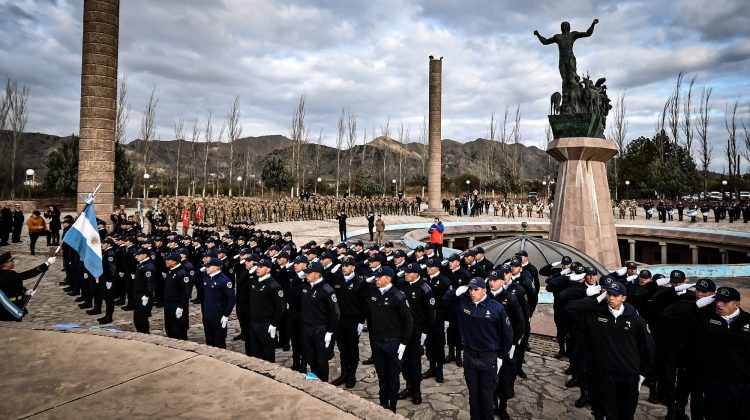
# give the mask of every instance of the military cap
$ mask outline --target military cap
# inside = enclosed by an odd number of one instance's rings
[[[404,258],[407,256],[405,251],[400,249],[394,252],[394,258],[398,258],[399,257]]]
[[[427,260],[426,266],[429,267],[441,267],[442,265],[442,263],[440,259],[438,258],[431,258]]]
[[[526,250],[522,250],[518,252],[515,254],[518,256],[523,256],[528,257],[528,254]]]
[[[704,292],[714,292],[716,291],[716,287],[715,283],[711,280],[707,278],[702,278],[697,281],[695,286],[696,290],[698,290]]]
[[[480,277],[474,277],[469,281],[468,286],[470,289],[479,288],[486,288],[486,284],[484,279]]]
[[[599,281],[599,285],[603,287],[612,283],[616,281],[614,279],[612,276],[608,275],[604,275],[600,277]]]
[[[595,267],[587,266],[589,267],[585,267],[585,274],[588,275],[597,275],[598,273],[598,272]]]
[[[309,266],[303,271],[306,273],[313,273],[311,272],[323,273],[324,270],[321,264],[316,262],[313,262],[309,264]]]
[[[673,283],[682,283],[685,281],[686,277],[684,272],[680,270],[672,270],[670,274],[670,282]]]
[[[389,241],[388,241],[384,243],[384,247],[388,248],[389,247],[393,248],[392,247],[394,246],[393,242]]]
[[[522,264],[520,257],[516,256],[515,256],[509,260],[511,261],[509,262],[511,266],[521,266]]]
[[[724,302],[735,301],[740,301],[741,296],[737,289],[729,287],[720,287],[716,290],[715,299],[718,301]]]
[[[262,258],[264,259],[260,259],[257,263],[258,266],[262,267],[273,268],[274,266],[273,262],[270,259],[266,258]]]
[[[638,276],[642,278],[652,278],[652,273],[648,270],[644,270],[641,270]]]
[[[309,262],[307,258],[305,256],[299,255],[293,260],[294,264],[298,264],[302,263],[307,265]]]
[[[421,273],[421,266],[417,263],[410,263],[412,264],[408,264],[404,270],[407,273]]]
[[[624,285],[619,282],[615,281],[609,284],[603,285],[602,284],[602,289],[604,290],[608,293],[613,295],[618,296],[626,294],[626,289]]]
[[[384,266],[379,269],[379,270],[377,274],[379,276],[389,276],[387,277],[393,278],[395,275],[394,271],[389,267]]]
[[[207,264],[205,265],[208,266],[217,266],[221,267],[223,264],[222,260],[217,258],[211,258]]]
[[[573,261],[572,260],[569,256],[564,256],[562,259],[561,263],[564,265],[568,265],[572,264]]]
[[[452,254],[446,259],[450,262],[451,261],[461,261],[461,256],[458,254]]]
[[[169,253],[164,257],[165,261],[168,260],[176,261],[177,262],[181,261],[181,257],[179,253]]]
[[[626,266],[627,269],[637,269],[638,266],[637,265],[635,262],[629,261],[631,262],[627,262],[625,266]]]
[[[0,264],[3,264],[14,259],[11,254],[10,252],[5,252],[1,254],[0,255]]]

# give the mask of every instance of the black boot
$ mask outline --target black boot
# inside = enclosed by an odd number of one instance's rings
[[[85,312],[89,315],[98,315],[102,313],[101,308],[93,308],[88,310]]]
[[[653,404],[658,404],[658,386],[656,382],[654,382],[650,387],[650,391],[648,399],[648,403],[649,402]]]
[[[342,366],[341,373],[336,379],[334,379],[331,383],[332,385],[337,386],[344,384],[347,378],[347,370],[343,367]]]
[[[370,357],[362,362],[363,365],[370,365],[374,364],[374,361],[372,356],[370,356]]]
[[[394,399],[389,401],[389,405],[388,408],[394,413],[396,413],[398,399]]]
[[[417,405],[421,405],[422,401],[421,391],[418,386],[413,392],[412,395],[412,400],[413,404]]]
[[[437,363],[439,364],[436,364],[435,374],[436,382],[439,383],[443,383],[444,381],[443,370],[443,366],[441,363]]]
[[[351,367],[347,370],[347,374],[346,381],[345,385],[347,389],[349,389],[353,388],[356,384],[356,365],[352,367]]]
[[[240,333],[232,338],[233,341],[245,340],[243,339],[245,338],[243,333]]]
[[[501,420],[510,420],[511,418],[507,412],[507,402],[504,398],[500,398],[498,406],[498,413]]]
[[[130,304],[129,303],[126,305],[121,307],[121,310],[124,311],[131,311],[135,308]]]
[[[108,324],[113,322],[113,320],[111,316],[107,315],[107,316],[97,319],[97,322],[100,324]]]
[[[455,361],[456,359],[456,364],[458,367],[462,367],[463,366],[462,351],[459,349],[457,349],[456,352],[456,356]]]
[[[574,403],[576,407],[581,408],[588,404],[589,402],[589,395],[588,391],[582,390],[581,391],[580,396]]]
[[[430,362],[430,364],[428,370],[423,373],[422,376],[423,379],[426,379],[437,376],[436,375],[435,370],[435,363]]]
[[[398,400],[402,400],[407,398],[411,396],[412,394],[412,386],[411,381],[406,381],[406,385],[404,389],[398,393]]]
[[[578,380],[576,376],[573,376],[566,382],[565,386],[568,388],[572,388],[578,386]]]
[[[517,377],[522,378],[520,379],[525,379],[527,378],[527,374],[524,372],[523,368],[519,366],[519,367],[517,370]]]
[[[449,346],[449,350],[448,355],[445,360],[445,363],[449,363],[454,361],[456,360],[455,355],[455,347]]]
[[[84,302],[86,299],[82,296],[78,296],[75,300],[74,298],[74,302],[81,303],[79,302]]]
[[[94,305],[90,302],[84,302],[80,304],[77,306],[81,309],[85,309],[94,307],[92,306]]]
[[[121,306],[125,304],[125,300],[124,297],[119,297],[121,298],[117,298],[114,302],[114,305],[119,306]]]

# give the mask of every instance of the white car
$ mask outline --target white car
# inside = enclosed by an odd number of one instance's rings
[[[742,199],[750,199],[750,191],[740,191],[739,194],[739,198]]]
[[[722,198],[722,193],[718,191],[711,191],[709,194],[709,199],[717,200],[721,200]]]

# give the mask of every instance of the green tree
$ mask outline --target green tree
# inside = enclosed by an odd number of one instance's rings
[[[356,173],[355,182],[356,193],[363,196],[370,197],[377,194],[381,194],[384,192],[382,184],[376,180],[372,172],[366,169],[361,169]]]
[[[53,151],[43,160],[48,169],[44,177],[44,188],[47,192],[67,194],[77,192],[77,181],[79,154],[79,136],[72,135],[61,140],[60,146],[57,150]],[[115,158],[115,196],[124,196],[130,189],[134,181],[134,170],[122,147],[117,144]]]
[[[264,162],[261,174],[261,178],[265,186],[274,190],[286,190],[290,188],[292,184],[292,180],[290,172],[284,163],[283,159],[279,156],[273,155],[266,158]]]

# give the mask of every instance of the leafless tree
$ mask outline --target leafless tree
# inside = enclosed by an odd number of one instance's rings
[[[151,142],[155,138],[156,118],[156,114],[158,99],[155,94],[155,87],[151,93],[145,110],[142,116],[140,132],[142,165],[143,165],[143,174],[148,174],[148,167],[149,163]],[[146,185],[147,181],[144,176],[143,179],[144,198],[146,194]]]
[[[509,111],[509,107],[507,104],[504,113],[503,123],[500,134],[500,138],[501,146],[503,150],[503,164],[507,165],[508,161],[507,144],[509,139],[512,134],[512,129],[510,134],[507,130],[508,124]]]
[[[665,132],[667,117],[673,98],[670,97],[665,104],[657,120],[656,128],[654,134],[654,140],[659,136],[664,132]],[[661,142],[657,142],[658,155],[656,157],[659,161],[663,161],[664,157],[664,150]]]
[[[740,156],[737,150],[737,111],[739,104],[739,100],[736,100],[731,111],[731,117],[728,106],[725,115],[725,126],[728,136],[725,151],[726,158],[728,163],[728,167],[730,187],[732,191],[736,190],[738,186],[737,182],[739,179]]]
[[[488,132],[489,148],[489,153],[487,154],[486,165],[486,169],[487,173],[486,178],[488,179],[492,177],[492,168],[494,164],[494,144],[496,140],[497,124],[495,117],[495,111],[493,110],[491,114],[490,124]]]
[[[307,132],[305,128],[305,96],[303,93],[300,97],[297,107],[293,113],[292,120],[290,127],[290,138],[293,142],[292,155],[293,176],[295,183],[296,196],[300,191],[300,178],[302,145],[307,142]]]
[[[683,143],[688,152],[691,157],[693,156],[693,149],[694,129],[692,102],[692,91],[696,80],[695,76],[690,80],[687,92],[683,100],[682,108],[683,114],[681,124],[682,130],[684,137],[684,141]]]
[[[708,130],[711,110],[710,97],[713,89],[704,87],[701,92],[701,98],[698,113],[696,129],[699,140],[699,151],[700,149],[699,159],[702,171],[704,182],[703,192],[706,193],[708,189],[708,168],[712,159],[713,148],[708,139]]]
[[[205,197],[206,195],[206,188],[208,180],[208,165],[209,151],[213,138],[212,116],[211,112],[209,112],[206,123],[204,133],[205,151],[204,155],[203,170],[203,179],[202,196]]]
[[[625,101],[626,97],[626,93],[617,96],[614,107],[612,111],[613,121],[610,127],[610,137],[616,144],[618,148],[618,154],[613,163],[613,174],[615,186],[615,200],[618,199],[619,173],[619,161],[624,156],[626,143],[626,136],[628,123],[625,117],[626,113],[626,105]]]
[[[131,107],[127,100],[127,93],[128,89],[127,82],[127,77],[123,76],[119,82],[117,106],[115,124],[115,144],[125,144],[125,137],[131,111]]]
[[[423,115],[423,119],[420,125],[420,131],[419,140],[422,147],[422,154],[421,159],[422,169],[421,174],[424,175],[426,174],[426,165],[428,158],[428,143],[427,122],[427,118]]]
[[[6,85],[1,97],[0,98],[0,141],[7,137],[9,141],[9,134],[10,133],[6,132],[10,110],[10,80],[6,80]],[[4,170],[6,165],[1,165],[2,169]],[[0,142],[5,148],[4,142]]]
[[[228,172],[229,176],[229,191],[228,193],[231,198],[232,195],[232,188],[234,180],[233,174],[234,164],[234,144],[240,137],[242,133],[242,126],[239,120],[241,114],[239,100],[239,96],[236,96],[230,107],[227,117],[226,123],[229,146],[229,157],[228,162],[229,168]]]
[[[201,134],[201,130],[199,127],[199,122],[197,118],[193,124],[191,132],[191,155],[190,176],[190,191],[189,195],[193,197],[196,193],[196,176],[198,164],[197,157],[197,144],[199,140]]]
[[[388,152],[388,140],[390,137],[390,116],[388,116],[387,120],[385,125],[381,125],[381,136],[383,139],[383,147],[381,147],[382,156],[383,160],[383,178],[384,194],[388,189],[388,182],[386,172],[386,168]]]
[[[340,177],[341,169],[341,156],[343,144],[346,132],[345,122],[344,117],[344,109],[342,108],[340,116],[338,120],[336,144],[337,152],[336,182],[336,196],[339,196]]]
[[[744,156],[750,166],[750,104],[749,102],[748,111],[749,116],[747,125],[745,122],[742,123],[744,135],[745,152]]]
[[[9,103],[9,110],[7,116],[12,145],[11,155],[10,184],[10,199],[15,200],[15,189],[16,161],[18,144],[25,130],[28,118],[28,110],[27,105],[29,92],[29,88],[26,84],[19,89],[16,81],[8,81],[6,89],[6,99]]]
[[[355,114],[348,113],[347,126],[347,142],[349,159],[348,172],[348,178],[347,189],[351,195],[353,188],[352,177],[353,161],[357,139],[357,118]]]
[[[317,195],[317,178],[320,178],[320,164],[322,149],[322,145],[324,137],[323,134],[323,129],[321,128],[318,135],[316,143],[315,166],[315,191]]]
[[[175,140],[177,144],[176,158],[175,163],[175,196],[179,196],[180,165],[181,153],[181,144],[184,140],[184,121],[180,118],[175,121],[174,126],[174,130]]]
[[[680,121],[680,110],[682,103],[680,99],[684,74],[680,72],[677,78],[674,92],[667,102],[666,109],[668,126],[672,135],[672,141],[676,144],[680,143],[679,138],[681,122]]]
[[[514,123],[513,134],[514,141],[513,160],[513,172],[514,176],[519,177],[518,162],[519,150],[522,138],[521,133],[521,120],[522,114],[521,107],[522,106],[518,105],[516,110]]]
[[[399,170],[399,190],[403,189],[404,182],[403,175],[403,167],[404,153],[405,149],[404,145],[409,142],[411,126],[407,126],[405,127],[403,121],[400,125],[398,136],[398,140],[399,145],[398,154],[399,162],[398,160]]]

